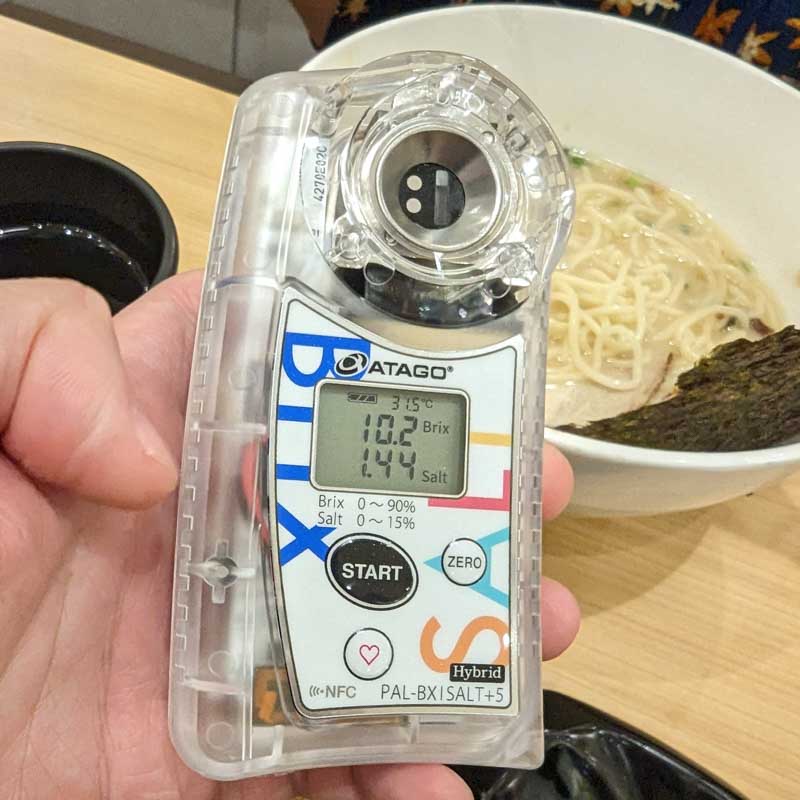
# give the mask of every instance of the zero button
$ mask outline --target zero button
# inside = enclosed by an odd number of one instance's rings
[[[463,586],[469,586],[479,581],[485,573],[487,564],[486,554],[481,545],[472,539],[460,538],[449,542],[442,555],[442,569],[446,577],[453,583]]]

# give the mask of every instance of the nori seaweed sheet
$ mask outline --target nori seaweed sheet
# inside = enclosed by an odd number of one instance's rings
[[[611,442],[658,449],[686,451],[739,451],[775,446],[800,434],[800,329],[790,326],[754,342],[741,339],[719,346],[693,368],[678,376],[676,394],[665,401],[581,426],[562,425],[559,430]]]

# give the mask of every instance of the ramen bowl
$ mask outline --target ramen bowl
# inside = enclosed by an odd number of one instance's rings
[[[447,50],[471,55],[492,64],[522,88],[549,118],[564,144],[626,166],[695,199],[700,208],[712,215],[750,257],[762,278],[780,299],[788,321],[800,325],[800,255],[796,217],[800,204],[800,159],[797,155],[797,133],[800,129],[800,91],[742,61],[693,40],[604,14],[531,6],[460,6],[399,18],[351,36],[318,55],[307,69],[353,68],[394,52],[415,49]],[[576,484],[570,513],[587,516],[648,515],[699,508],[749,493],[800,468],[800,443],[738,453],[687,453],[611,444],[548,428],[545,437],[567,455],[575,470]]]

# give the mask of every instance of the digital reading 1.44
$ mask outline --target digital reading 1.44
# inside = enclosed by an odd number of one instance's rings
[[[419,390],[390,385],[327,381],[320,385],[314,431],[314,482],[319,488],[456,496],[464,492],[468,397],[463,392]]]

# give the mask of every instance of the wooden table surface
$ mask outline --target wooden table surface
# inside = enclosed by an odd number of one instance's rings
[[[579,598],[586,618],[577,643],[566,655],[545,667],[545,685],[582,699],[647,731],[701,764],[754,800],[798,800],[800,787],[800,474],[769,490],[710,509],[656,518],[594,521],[565,518],[545,530],[545,572],[569,585]],[[203,267],[224,145],[235,98],[225,93],[0,17],[0,140],[27,139],[58,141],[93,149],[120,160],[144,176],[164,197],[176,220],[181,242],[181,269]]]

